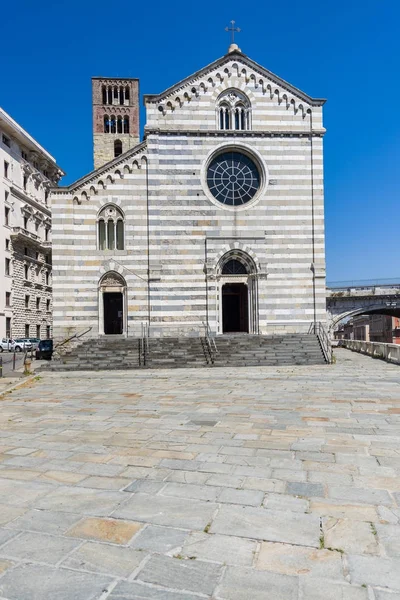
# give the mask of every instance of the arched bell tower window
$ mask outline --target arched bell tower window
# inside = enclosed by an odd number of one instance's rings
[[[98,246],[99,250],[124,250],[125,245],[124,240],[124,217],[122,211],[118,208],[112,205],[106,205],[100,212],[98,216]]]
[[[246,95],[240,91],[231,89],[224,92],[220,96],[217,102],[217,127],[222,130],[251,130],[251,105]]]
[[[114,157],[117,157],[121,155],[123,151],[122,146],[122,141],[118,139],[114,141]]]

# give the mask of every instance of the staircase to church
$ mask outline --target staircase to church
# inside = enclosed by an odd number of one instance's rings
[[[187,337],[173,338],[149,338],[148,348],[144,349],[142,340],[138,338],[104,338],[87,340],[77,347],[67,352],[56,361],[52,361],[50,369],[55,371],[66,370],[124,370],[144,368],[176,368],[189,367],[193,368],[208,367],[275,366],[325,364],[324,356],[317,336],[312,334],[297,334],[276,336],[237,334],[227,334],[216,337],[216,352],[210,349],[205,338],[191,338]]]

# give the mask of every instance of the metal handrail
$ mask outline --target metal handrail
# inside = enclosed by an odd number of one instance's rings
[[[205,339],[210,356],[211,362],[212,363],[214,363],[215,359],[215,355],[218,354],[218,351],[215,339],[212,335],[211,329],[209,325],[209,323],[204,323],[205,333]]]
[[[147,323],[142,323],[141,326],[141,349],[140,353],[143,363],[143,365],[146,365],[149,353],[149,324]]]
[[[76,333],[70,337],[66,339],[54,346],[54,349],[58,348],[62,346],[73,339],[78,339],[92,330],[93,327],[91,326],[86,330],[81,333],[80,334]]]
[[[324,326],[321,322],[311,322],[308,333],[317,335],[319,341],[326,361],[328,364],[332,363],[332,346],[327,332]]]

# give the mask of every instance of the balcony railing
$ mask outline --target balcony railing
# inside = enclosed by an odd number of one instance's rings
[[[13,227],[13,231],[10,237],[19,238],[25,242],[27,241],[35,243],[35,244],[47,249],[51,248],[52,243],[49,241],[42,240],[39,236],[21,227]]]

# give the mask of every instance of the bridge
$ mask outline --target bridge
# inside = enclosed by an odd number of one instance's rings
[[[339,323],[343,319],[363,314],[383,314],[400,317],[400,277],[393,279],[357,280],[334,282],[327,282],[327,318],[329,330],[333,331]]]

